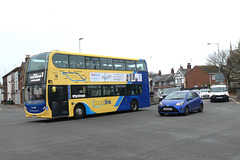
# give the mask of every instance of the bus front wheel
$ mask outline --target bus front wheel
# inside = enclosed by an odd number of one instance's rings
[[[131,107],[130,105],[131,109],[131,111],[137,111],[138,109],[138,102],[135,100],[134,99],[131,103]]]
[[[85,117],[85,108],[81,105],[77,105],[76,107],[75,105],[74,114],[74,118],[80,119]]]

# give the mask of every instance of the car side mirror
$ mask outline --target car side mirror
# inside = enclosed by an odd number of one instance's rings
[[[188,97],[188,101],[193,100],[193,97],[190,97],[189,99]]]

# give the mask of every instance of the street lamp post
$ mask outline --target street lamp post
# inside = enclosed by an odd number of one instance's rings
[[[220,56],[219,43],[207,43],[207,45],[216,44],[217,45],[218,57],[218,64],[219,62],[218,66],[219,64],[218,70],[220,74],[220,57],[218,56]]]
[[[81,53],[81,49],[80,42],[83,38],[79,38],[79,53]]]

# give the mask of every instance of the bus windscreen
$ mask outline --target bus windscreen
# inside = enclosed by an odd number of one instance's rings
[[[46,66],[47,61],[47,57],[49,53],[44,53],[37,55],[33,57],[29,60],[27,72],[35,71],[40,70],[44,70]]]

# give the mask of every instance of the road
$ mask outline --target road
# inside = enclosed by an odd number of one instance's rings
[[[0,156],[2,160],[67,160],[128,160],[170,160],[174,159],[183,160],[240,160],[240,105],[231,99],[230,102],[216,103],[210,103],[209,100],[204,100],[205,107],[203,113],[193,113],[188,116],[166,116],[160,117],[157,112],[157,104],[136,112],[125,112],[105,114],[94,116],[89,116],[84,119],[77,120],[72,118],[54,119],[55,120],[43,119],[31,119],[25,118],[23,109],[10,106],[0,106]]]

